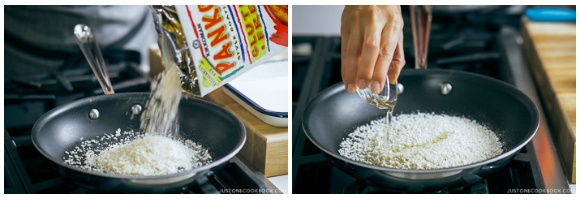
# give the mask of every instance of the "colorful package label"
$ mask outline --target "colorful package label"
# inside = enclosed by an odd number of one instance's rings
[[[201,95],[203,96],[216,89],[271,57],[276,55],[287,49],[288,22],[287,11],[287,6],[225,5],[186,5],[176,7],[179,19],[186,37],[188,46],[198,74]]]

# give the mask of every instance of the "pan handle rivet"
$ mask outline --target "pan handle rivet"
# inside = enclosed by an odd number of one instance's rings
[[[443,95],[447,95],[451,92],[452,88],[452,85],[449,83],[442,83],[440,84],[441,92]]]
[[[91,109],[89,113],[89,118],[95,120],[99,118],[99,111],[96,109]]]
[[[397,83],[397,95],[399,95],[403,93],[404,91],[404,87],[401,83]]]
[[[142,107],[138,104],[136,104],[131,107],[131,108],[133,115],[137,115],[141,113],[142,109]]]

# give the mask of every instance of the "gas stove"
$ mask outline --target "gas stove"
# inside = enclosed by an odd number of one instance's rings
[[[4,113],[4,193],[77,193],[107,193],[112,191],[94,191],[80,186],[60,174],[58,166],[40,154],[32,144],[31,135],[31,130],[34,123],[41,115],[58,106],[82,98],[104,94],[96,78],[82,55],[74,56],[60,70],[19,77],[5,76]],[[198,181],[193,182],[180,190],[170,192],[187,194],[196,193],[282,193],[264,175],[244,163],[240,158],[234,157],[220,170]],[[125,92],[150,92],[151,78],[139,69],[140,56],[138,52],[126,51],[108,51],[104,49],[103,53],[114,90],[118,93]],[[151,193],[161,193],[165,191],[151,191]]]
[[[5,159],[5,187],[4,189],[5,193],[68,193],[77,194],[100,193],[108,193],[111,191],[94,191],[80,186],[65,177],[60,176],[58,170],[58,166],[42,156],[34,147],[29,136],[23,136],[11,137],[6,128],[4,133]],[[171,193],[193,194],[248,193],[274,193],[279,192],[265,177],[258,172],[249,168],[239,158],[235,157],[226,163],[223,169],[201,180],[196,181],[176,191],[171,191]],[[158,193],[161,191],[150,191],[153,193]],[[120,191],[114,191],[115,194]]]
[[[390,188],[379,187],[357,179],[343,172],[334,166],[317,147],[308,140],[301,126],[302,114],[308,102],[324,89],[341,81],[340,68],[340,37],[330,37],[294,36],[293,41],[293,78],[292,82],[293,136],[293,193],[571,193],[570,189],[563,172],[550,135],[550,128],[543,114],[543,109],[539,107],[541,117],[539,130],[533,140],[518,152],[513,161],[496,173],[471,181],[466,185],[454,188],[443,187],[435,190],[402,191]],[[491,77],[513,85],[528,95],[536,105],[541,105],[531,76],[520,49],[519,22],[521,15],[513,14],[505,14],[507,7],[497,7],[490,10],[452,14],[434,14],[431,35],[429,43],[428,68],[466,71]],[[403,70],[413,70],[414,61],[411,26],[405,26],[405,57],[407,64]],[[405,24],[409,24],[409,12],[403,12]],[[409,10],[403,6],[403,11]]]
[[[40,116],[53,108],[72,101],[86,97],[104,94],[99,84],[91,69],[82,54],[75,56],[71,56],[64,66],[59,70],[50,70],[33,74],[21,75],[6,74],[4,82],[5,118],[5,127],[9,130],[11,134],[30,134],[28,129]],[[140,54],[134,51],[107,50],[103,53],[106,60],[107,68],[112,83],[116,92],[146,92],[150,91],[150,86],[151,78],[145,73],[139,70]]]

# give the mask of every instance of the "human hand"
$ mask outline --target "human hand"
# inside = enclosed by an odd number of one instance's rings
[[[341,52],[342,65],[341,70],[342,78],[348,93],[354,93],[357,87],[363,90],[370,85],[372,93],[379,93],[383,88],[386,81],[387,75],[391,84],[395,83],[398,76],[405,63],[403,45],[403,22],[400,6],[390,5],[381,5],[379,6],[346,6],[342,13],[341,38],[342,43]]]

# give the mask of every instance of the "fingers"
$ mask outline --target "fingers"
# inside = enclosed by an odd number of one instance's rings
[[[357,76],[357,70],[360,66],[359,62],[360,58],[359,56],[361,52],[362,46],[358,41],[362,40],[362,36],[361,36],[360,32],[352,32],[349,35],[348,44],[347,42],[345,52],[342,53],[341,56],[343,58],[342,63],[343,67],[343,80],[347,86],[347,90],[351,93],[355,92],[357,84],[356,80]]]
[[[372,86],[376,86],[376,88],[371,87],[371,91],[374,93],[379,93],[383,89],[386,82],[388,72],[398,44],[402,35],[398,29],[399,28],[387,25],[382,31],[382,35],[381,46],[374,69],[373,78],[372,77],[373,82]],[[394,81],[397,79],[392,79],[389,76],[389,82]],[[393,21],[388,23],[394,23]]]
[[[350,7],[346,6],[342,16],[341,37],[341,73],[344,84],[346,89],[348,93],[354,93],[356,89],[356,79],[357,73],[356,71],[358,63],[360,51],[361,47],[359,42],[361,37],[360,31],[351,31],[353,26],[355,22],[348,22],[353,16],[350,15]]]
[[[404,54],[403,43],[403,36],[401,33],[401,36],[398,42],[398,44],[395,50],[393,59],[392,60],[390,65],[390,69],[388,73],[389,81],[391,84],[395,84],[397,79],[399,76],[402,69],[406,63]]]
[[[402,28],[403,24],[399,6],[346,6],[342,15],[341,37],[342,42],[341,51],[341,72],[343,81],[348,93],[354,93],[357,87],[363,89],[370,87],[371,91],[378,94],[383,89],[388,76],[390,81],[394,82],[404,64],[404,57],[402,45]],[[394,75],[392,79],[389,70],[393,65]]]
[[[357,83],[359,88],[364,89],[369,85],[375,69],[375,64],[377,60],[377,56],[379,55],[379,50],[381,41],[381,37],[380,30],[377,30],[377,26],[365,26],[364,33],[364,38],[361,43],[363,45],[361,57],[360,64],[357,69]],[[371,89],[377,89],[377,84],[371,84]],[[372,19],[373,21],[376,19]]]
[[[341,25],[342,23],[340,32],[341,36],[341,61],[344,61],[346,58],[346,47],[348,43],[349,31],[345,21],[345,15],[347,8],[346,6],[342,14]],[[345,71],[346,70],[346,66],[345,62],[341,62],[341,74],[344,86],[350,94],[350,91],[348,90],[347,83],[344,81],[347,79]]]

